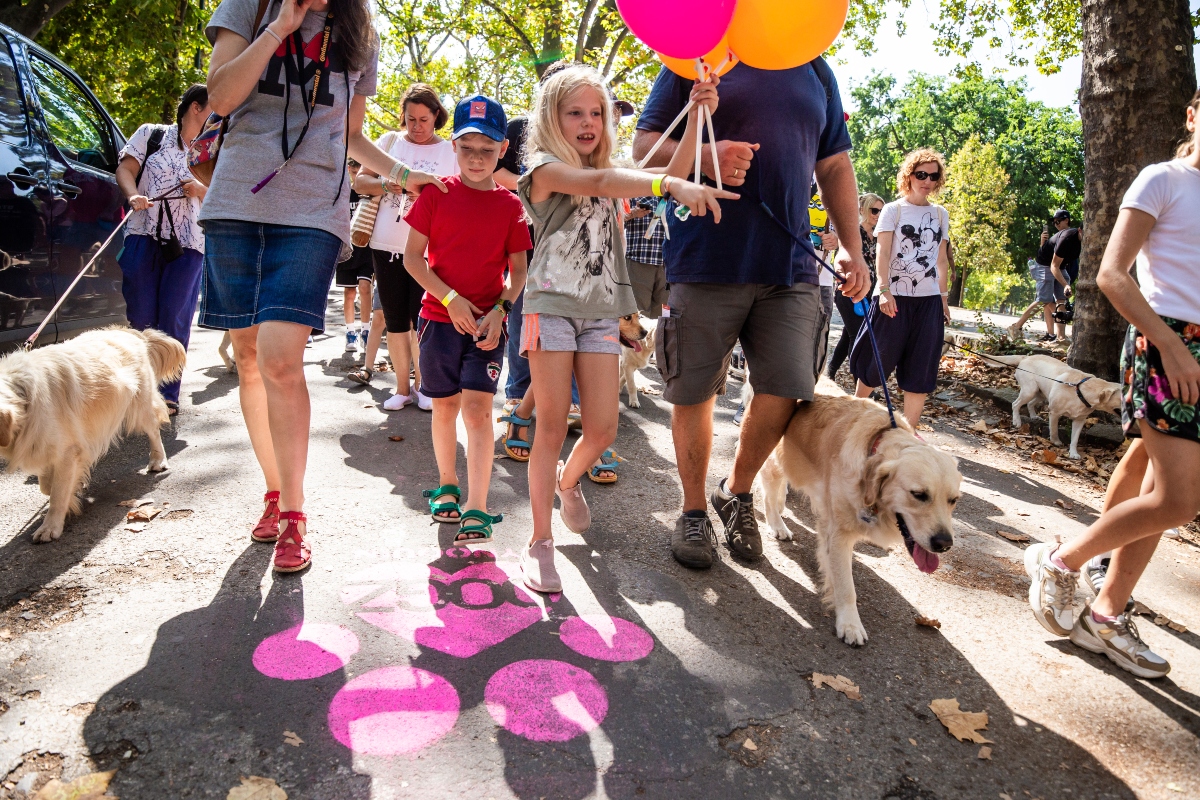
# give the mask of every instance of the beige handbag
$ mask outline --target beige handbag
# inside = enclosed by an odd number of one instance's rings
[[[383,196],[379,195],[360,202],[353,217],[351,225],[351,243],[357,247],[364,247],[368,245],[371,239],[381,201]],[[387,153],[394,144],[397,133],[389,130],[391,137],[383,148]]]

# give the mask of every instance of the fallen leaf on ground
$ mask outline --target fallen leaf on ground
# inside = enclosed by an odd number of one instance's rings
[[[756,751],[758,748],[756,744],[749,737],[744,741],[743,746],[744,748],[751,751]]]
[[[1035,450],[1031,455],[1031,459],[1034,461],[1047,464],[1053,464],[1057,463],[1058,459],[1057,453],[1049,449]]]
[[[1065,510],[1073,510],[1074,508],[1073,504],[1070,503],[1061,499],[1055,499],[1054,504]]]
[[[400,442],[404,441],[404,437],[399,435],[393,435],[388,437],[389,441],[396,442]]]
[[[117,770],[112,770],[104,772],[92,773],[65,784],[54,778],[32,796],[32,800],[94,800],[100,800],[104,796],[109,783]]]
[[[1012,798],[1009,794],[1005,793],[999,793],[999,796],[1000,800],[1012,800]]]
[[[125,530],[132,532],[140,532],[144,530],[147,526],[147,522],[134,522],[126,525]]]
[[[241,777],[241,785],[231,788],[225,800],[287,800],[287,794],[274,780],[257,776]]]
[[[1179,623],[1172,621],[1167,621],[1167,627],[1171,628],[1171,629],[1181,633],[1186,633],[1188,629],[1183,625]]]
[[[915,746],[917,745],[917,741],[913,738],[909,738],[908,741],[909,741],[911,745]]]
[[[988,429],[987,423],[983,420],[978,420],[975,424],[971,426],[970,430],[981,433],[986,433]]]
[[[991,760],[992,749],[988,746],[984,746],[980,748],[977,758],[984,760]]]
[[[118,507],[123,507],[136,508],[145,505],[149,505],[154,502],[152,498],[144,498],[142,499],[135,499],[125,500],[118,503]]]
[[[1166,783],[1166,788],[1171,791],[1181,793],[1186,791],[1173,782]]]
[[[841,675],[832,676],[814,672],[812,676],[812,680],[815,688],[819,688],[824,685],[842,693],[852,700],[861,700],[862,696],[859,687],[846,677]]]
[[[1001,530],[997,530],[996,534],[1010,541],[1017,542],[1027,542],[1031,541],[1031,537],[1025,534],[1019,533],[1011,533]]]
[[[304,741],[295,733],[289,730],[283,731],[284,742],[295,747],[299,747]]]
[[[127,513],[126,519],[130,522],[150,522],[164,510],[149,505],[136,508]]]
[[[991,744],[993,740],[988,740],[979,731],[986,728],[988,724],[988,717],[987,712],[969,712],[961,710],[957,698],[949,699],[934,699],[928,706],[952,735],[961,742],[968,739],[977,744]]]
[[[1155,616],[1153,620],[1154,624],[1159,625],[1163,625],[1171,621],[1168,618],[1160,614]]]
[[[936,619],[927,617],[918,614],[914,619],[915,624],[922,626],[940,629],[941,625],[940,621]]]

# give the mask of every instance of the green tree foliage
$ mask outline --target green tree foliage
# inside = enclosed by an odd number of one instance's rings
[[[1056,208],[1066,207],[1075,219],[1081,218],[1084,179],[1082,133],[1078,115],[1070,109],[1053,108],[1027,99],[1025,82],[984,76],[979,68],[968,68],[952,79],[913,73],[905,86],[898,88],[895,78],[877,73],[850,90],[858,109],[848,121],[854,146],[852,154],[862,191],[873,191],[888,199],[895,195],[895,176],[905,153],[922,146],[932,146],[951,158],[973,137],[994,146],[1016,201],[1007,225],[1007,249],[1010,267],[1023,275],[1026,260],[1035,251],[1042,228]]]
[[[964,307],[977,309],[993,307],[1007,299],[1012,289],[1023,281],[1012,269],[1008,249],[1008,228],[1016,208],[1016,200],[1010,185],[1010,178],[1001,163],[999,149],[994,143],[982,143],[979,134],[972,134],[949,161],[947,182],[940,196],[949,213],[957,268],[966,273],[963,301]]]
[[[432,84],[449,103],[479,91],[499,99],[512,115],[530,108],[539,76],[550,63],[562,59],[590,64],[599,69],[622,98],[640,105],[660,65],[653,53],[631,35],[617,12],[614,0],[379,0],[377,20],[382,42],[379,95],[369,103],[369,118],[375,131],[398,126],[399,99],[408,85],[420,81]]]
[[[189,84],[206,80],[208,44],[201,31],[216,3],[206,9],[191,0],[76,0],[53,18],[39,36],[37,41],[78,72],[128,135],[145,122],[174,122],[177,101]]]

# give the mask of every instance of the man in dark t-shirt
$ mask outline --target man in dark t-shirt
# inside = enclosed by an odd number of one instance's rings
[[[1041,305],[1048,332],[1038,341],[1047,343],[1066,340],[1065,324],[1056,322],[1053,315],[1059,304],[1064,302],[1072,295],[1072,286],[1077,278],[1082,244],[1079,229],[1071,227],[1071,219],[1068,211],[1060,209],[1053,215],[1053,223],[1057,231],[1051,236],[1044,230],[1035,258],[1030,263],[1030,271],[1036,285],[1036,299],[1025,310],[1021,317],[1008,328],[1010,339],[1015,342],[1023,340],[1023,327]]]
[[[664,256],[670,298],[657,329],[657,366],[665,381],[664,398],[673,404],[672,432],[684,497],[683,511],[670,538],[673,556],[685,566],[707,569],[716,557],[716,537],[706,512],[705,482],[711,448],[715,396],[724,393],[725,376],[734,342],[741,340],[755,394],[743,420],[733,473],[712,493],[711,502],[724,524],[726,543],[734,555],[752,561],[761,557],[762,545],[753,510],[751,484],[792,417],[797,400],[812,400],[818,370],[821,309],[817,260],[763,211],[762,203],[797,237],[808,239],[810,182],[814,173],[834,229],[856,234],[840,242],[838,263],[848,282],[843,289],[857,300],[867,292],[870,280],[858,234],[858,188],[848,153],[851,144],[836,80],[821,58],[790,70],[763,70],[739,63],[720,78],[718,107],[712,118],[717,146],[717,164],[713,164],[709,146],[703,149],[702,172],[711,180],[718,169],[726,187],[741,194],[741,200],[721,203],[722,222],[716,225],[711,215],[671,223]],[[694,82],[662,69],[638,123],[633,150],[634,159],[643,158],[687,102]],[[678,126],[648,166],[665,166],[673,154],[684,129]]]

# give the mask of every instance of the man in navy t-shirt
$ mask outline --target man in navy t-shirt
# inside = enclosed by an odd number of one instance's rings
[[[712,118],[718,146],[718,165],[712,165],[710,147],[704,147],[702,170],[711,183],[717,167],[725,186],[742,194],[739,201],[722,203],[722,221],[718,226],[710,216],[672,222],[665,252],[670,312],[659,320],[656,363],[666,382],[665,399],[674,404],[672,430],[684,497],[684,510],[671,537],[672,552],[679,562],[696,569],[711,566],[715,557],[715,534],[706,514],[705,484],[712,439],[712,420],[716,394],[723,394],[730,353],[740,338],[756,396],[745,416],[733,472],[711,495],[713,505],[724,524],[727,544],[734,555],[751,561],[761,557],[762,545],[752,507],[751,483],[790,421],[797,400],[811,400],[817,377],[822,316],[816,260],[763,212],[762,202],[799,237],[808,238],[810,182],[814,173],[834,229],[856,234],[839,243],[838,267],[847,279],[842,291],[858,300],[867,292],[870,280],[858,235],[858,190],[848,152],[851,146],[836,82],[826,62],[819,59],[793,69],[770,71],[739,64],[719,79],[720,103]],[[686,104],[693,82],[662,69],[637,126],[633,157],[641,159]],[[681,125],[658,151],[650,166],[666,165],[682,134]]]

